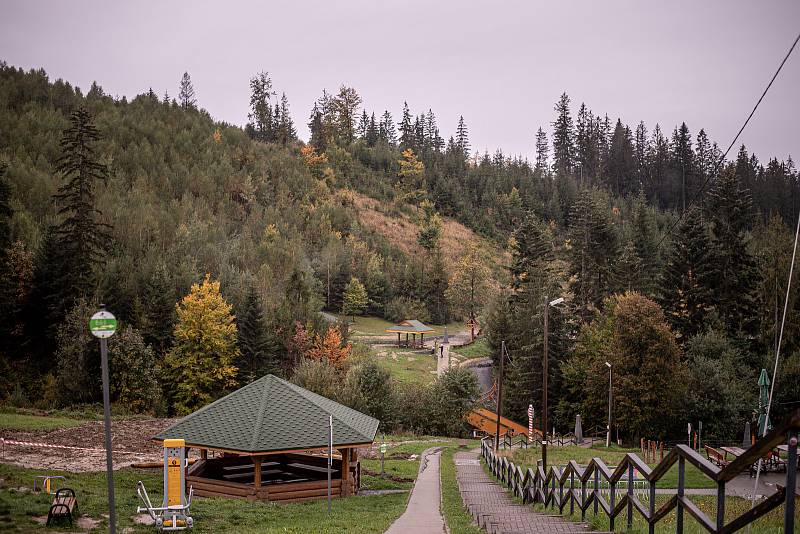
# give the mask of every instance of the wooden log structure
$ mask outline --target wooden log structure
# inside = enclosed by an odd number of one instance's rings
[[[327,498],[327,457],[305,454],[293,453],[250,455],[229,455],[209,460],[207,451],[201,449],[201,458],[190,467],[186,480],[193,488],[197,497],[221,497],[279,503],[301,502]],[[331,489],[332,497],[344,497],[357,494],[360,484],[360,467],[356,448],[342,448],[333,460]]]

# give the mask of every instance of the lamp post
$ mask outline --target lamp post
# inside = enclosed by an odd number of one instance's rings
[[[542,410],[542,460],[543,468],[546,469],[547,465],[547,430],[548,426],[547,415],[548,372],[548,332],[549,322],[548,324],[549,308],[555,306],[563,302],[564,298],[558,298],[550,301],[549,296],[545,296],[545,305],[543,321],[543,373]]]
[[[606,361],[605,364],[609,369],[609,388],[608,411],[607,435],[606,444],[607,449],[610,445],[611,435],[612,409],[612,364]]]

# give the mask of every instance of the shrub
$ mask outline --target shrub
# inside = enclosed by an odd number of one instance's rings
[[[385,318],[391,321],[398,322],[407,319],[416,319],[422,322],[426,322],[430,320],[430,315],[424,302],[417,299],[406,297],[398,297],[391,300],[386,307]]]

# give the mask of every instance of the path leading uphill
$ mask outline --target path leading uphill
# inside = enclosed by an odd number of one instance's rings
[[[478,524],[490,534],[512,533],[516,534],[575,533],[582,533],[590,531],[586,524],[569,522],[561,517],[535,512],[530,505],[516,504],[504,489],[487,475],[479,460],[479,449],[473,451],[456,453],[454,457],[456,468],[458,485],[465,505]]]
[[[421,454],[420,469],[405,512],[391,525],[385,534],[442,534],[446,532],[445,525],[440,509],[440,482],[439,465],[441,453],[441,448],[431,448]]]

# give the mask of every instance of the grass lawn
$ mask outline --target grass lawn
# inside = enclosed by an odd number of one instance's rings
[[[451,352],[455,353],[465,359],[479,358],[491,356],[491,350],[485,338],[480,338],[471,344],[460,347],[455,347],[451,349]]]
[[[15,430],[52,430],[60,428],[67,428],[77,426],[85,422],[84,420],[57,416],[48,416],[30,415],[15,413],[0,413],[0,429]]]
[[[783,533],[783,508],[779,507],[752,524],[751,534],[773,534]],[[647,523],[634,508],[634,519],[631,530],[626,530],[626,512],[617,517],[615,531],[623,531],[629,534],[643,534],[649,532]],[[750,509],[750,500],[734,497],[727,497],[725,504],[725,517],[727,523]],[[716,517],[716,497],[710,496],[691,496],[690,498],[713,522]],[[586,516],[586,521],[594,530],[609,531],[609,522],[604,512],[600,511],[597,516],[593,516],[593,507],[589,506]],[[674,510],[656,525],[655,532],[666,534],[675,533],[676,511]],[[707,532],[686,510],[684,516],[684,533],[689,534],[699,534]],[[665,495],[657,495],[656,500],[656,509],[670,498]],[[580,521],[580,512],[571,516],[565,513],[565,517],[575,521]],[[535,509],[539,511],[546,511],[541,505],[536,505]],[[800,508],[796,512],[796,521],[800,521]],[[550,514],[554,510],[547,509]]]
[[[596,445],[592,448],[587,448],[576,446],[548,446],[548,463],[555,465],[565,465],[570,460],[575,460],[580,464],[586,464],[591,458],[600,457],[608,466],[616,466],[627,452],[639,453],[638,449],[625,449],[613,446],[609,450],[600,445]],[[516,449],[507,451],[514,463],[526,467],[534,467],[541,456],[541,451],[539,447],[528,449]],[[715,488],[716,486],[711,480],[707,478],[695,467],[687,463],[685,468],[686,482],[688,488]],[[657,484],[657,488],[677,488],[677,477],[678,467],[676,463]]]
[[[465,507],[459,490],[456,478],[456,469],[452,458],[458,449],[449,448],[442,452],[440,463],[440,474],[442,501],[441,505],[444,518],[451,532],[459,534],[482,534],[483,530],[473,523],[473,519]],[[469,448],[477,446],[478,442],[474,442]]]
[[[395,324],[382,318],[370,316],[356,316],[354,323],[352,318],[338,315],[341,320],[347,320],[350,324],[350,333],[354,336],[363,336],[367,337],[374,336],[386,336],[391,335],[384,331]],[[452,334],[466,328],[464,322],[454,322],[447,325],[448,333]],[[434,331],[433,335],[437,336],[443,335],[444,331],[445,325],[436,325],[428,324]]]
[[[235,532],[244,534],[257,533],[301,533],[310,532],[327,533],[350,532],[381,533],[402,513],[406,506],[407,494],[388,495],[334,499],[332,516],[327,515],[326,501],[281,505],[213,498],[197,498],[192,505],[192,515],[195,521],[194,532],[203,533]],[[31,470],[0,464],[0,530],[13,533],[50,532],[54,530],[34,521],[34,517],[47,516],[50,496],[16,490],[21,487],[31,488],[34,475],[45,474],[43,470]],[[153,526],[134,525],[133,519],[138,501],[135,491],[136,480],[143,480],[154,502],[160,499],[162,476],[159,470],[122,469],[115,473],[117,515],[120,528],[132,527],[134,533],[153,533]],[[69,486],[76,490],[80,512],[102,521],[93,532],[107,532],[107,521],[101,515],[107,510],[105,473],[47,473],[65,475]]]
[[[373,349],[373,358],[398,380],[410,383],[427,383],[433,381],[436,376],[436,362],[435,357],[427,352],[416,351],[409,349],[387,348],[381,350]]]

